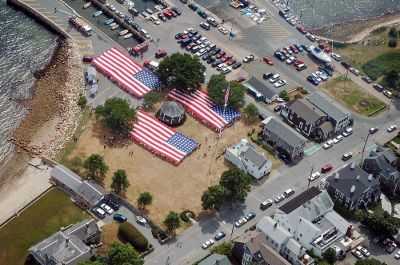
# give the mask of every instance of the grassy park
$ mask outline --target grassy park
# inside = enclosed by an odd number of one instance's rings
[[[28,254],[28,248],[46,238],[56,232],[61,228],[85,219],[91,217],[72,202],[68,196],[58,189],[52,189],[37,201],[6,225],[0,229],[0,264],[24,264],[25,258]]]

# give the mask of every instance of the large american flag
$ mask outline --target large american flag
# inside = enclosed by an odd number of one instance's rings
[[[157,88],[160,84],[158,77],[153,73],[119,50],[115,48],[111,48],[92,61],[95,66],[114,80],[121,86],[139,98],[148,92]]]
[[[176,101],[184,105],[187,109],[204,122],[210,125],[217,130],[221,130],[229,124],[233,123],[239,116],[240,118],[240,113],[232,108],[225,108],[217,104],[210,99],[205,91],[199,89],[192,93],[184,93],[174,89],[167,96],[168,98]]]
[[[192,153],[199,145],[197,142],[178,132],[161,122],[154,117],[142,111],[138,111],[137,114],[138,120],[134,125],[134,129],[130,134],[133,139],[159,155],[168,159],[178,165],[184,158]]]

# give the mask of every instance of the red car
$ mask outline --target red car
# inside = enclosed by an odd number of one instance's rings
[[[235,80],[240,83],[241,82],[245,81],[247,79],[244,77],[239,77]]]
[[[177,14],[172,10],[168,10],[170,14],[174,17],[177,17]]]
[[[191,43],[187,46],[186,47],[185,49],[188,51],[190,51],[196,44],[193,42]]]
[[[291,45],[290,48],[293,52],[297,54],[298,52],[299,54],[299,50],[293,45]]]
[[[325,164],[321,169],[321,173],[325,173],[330,171],[331,169],[332,171],[333,165],[331,164]]]
[[[219,53],[216,57],[218,59],[223,58],[221,57],[225,56],[226,52],[223,51]]]
[[[273,66],[273,63],[268,57],[264,56],[263,58],[264,62],[265,62],[270,65]]]
[[[167,52],[163,50],[158,50],[155,54],[155,58],[161,58],[166,56],[167,54]]]
[[[309,32],[302,26],[303,25],[297,24],[296,27],[296,29],[300,32],[305,35],[306,34]]]
[[[220,60],[223,64],[224,63],[230,60],[231,58],[232,60],[232,56],[226,55],[224,55],[224,56],[220,58]]]
[[[319,43],[319,47],[325,51],[325,52],[329,53],[331,50],[330,46],[329,45],[325,43],[321,43],[320,45]]]
[[[297,66],[304,63],[304,61],[305,60],[301,59],[296,61],[292,64],[295,66]]]
[[[93,56],[83,56],[82,59],[83,62],[92,62],[93,58],[94,60]]]
[[[162,12],[164,15],[165,16],[169,19],[171,19],[173,15],[171,15],[173,14],[169,12],[171,11],[166,10]]]
[[[228,65],[232,65],[236,63],[238,61],[234,59],[232,59],[228,61],[227,64]]]

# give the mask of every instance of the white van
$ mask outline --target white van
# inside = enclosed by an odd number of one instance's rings
[[[291,188],[289,189],[287,189],[284,193],[285,198],[287,198],[295,193],[295,190]]]
[[[99,217],[104,218],[106,214],[105,211],[100,208],[96,208],[94,211]]]
[[[343,133],[343,136],[346,137],[350,136],[353,132],[353,129],[349,127],[348,129],[347,127]]]
[[[142,28],[143,29],[140,29],[141,34],[143,35],[148,39],[150,39],[150,36],[146,30]]]
[[[301,71],[307,68],[307,65],[303,64],[299,64],[298,66],[297,64],[296,70]]]

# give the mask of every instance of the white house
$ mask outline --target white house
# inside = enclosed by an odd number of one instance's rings
[[[238,144],[226,148],[225,153],[225,159],[246,172],[257,180],[270,173],[272,165],[272,162],[266,158],[259,152],[256,149],[253,145],[249,144],[246,139],[242,139]]]

